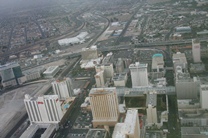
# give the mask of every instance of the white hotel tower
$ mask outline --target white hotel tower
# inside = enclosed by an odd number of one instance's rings
[[[31,95],[26,94],[25,97],[24,101],[25,105],[29,118],[30,122],[33,123],[59,123],[63,116],[63,112],[61,108],[61,104],[60,103],[57,95],[45,95],[41,97],[36,98],[29,96]]]
[[[132,87],[134,88],[135,87],[144,86],[148,86],[148,77],[147,66],[149,65],[145,64],[142,64],[138,62],[134,63],[136,64],[131,64],[129,67],[129,68],[131,72]]]
[[[72,83],[70,78],[67,78],[63,80],[58,80],[51,83],[52,84],[53,92],[57,95],[58,95],[60,100],[65,100],[65,99],[73,96],[73,92]]]
[[[119,115],[118,106],[118,101],[115,87],[111,87],[107,88],[92,88],[89,94],[90,99],[90,103],[92,111],[93,117],[93,127],[108,125],[109,126],[113,126],[117,123]]]

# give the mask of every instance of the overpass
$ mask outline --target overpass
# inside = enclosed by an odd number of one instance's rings
[[[116,88],[117,95],[120,96],[124,96],[127,92],[129,95],[128,91],[129,93],[130,91],[130,95],[134,96],[138,96],[138,94],[145,94],[149,92],[152,92],[156,94],[161,94],[174,95],[176,94],[175,89],[175,87],[173,86],[169,86],[167,87],[146,87],[130,88],[122,88],[124,87],[120,88],[118,88],[120,87]]]

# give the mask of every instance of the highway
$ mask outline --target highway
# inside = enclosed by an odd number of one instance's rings
[[[134,45],[136,44],[125,45],[109,46],[105,46],[98,48],[99,51],[104,52],[118,50],[123,50],[133,48],[146,48],[157,47],[164,46],[168,47],[177,45],[182,46],[180,45],[191,44],[192,42],[191,38],[186,40],[182,40],[172,41],[163,41],[159,42],[145,43],[141,43]],[[75,57],[80,56],[80,54],[81,50],[76,52],[75,52],[68,55],[68,56],[72,58]],[[208,38],[200,38],[202,39],[198,39],[202,42],[206,42],[208,39]]]

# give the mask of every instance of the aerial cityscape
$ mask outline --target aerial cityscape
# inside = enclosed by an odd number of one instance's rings
[[[0,132],[0,138],[208,138],[208,0],[58,0],[34,0],[9,0],[0,2]]]

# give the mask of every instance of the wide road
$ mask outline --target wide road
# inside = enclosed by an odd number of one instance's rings
[[[168,120],[168,129],[169,133],[168,134],[168,138],[181,138],[181,131],[179,118],[178,113],[177,100],[176,95],[169,95],[168,98],[169,109]]]

